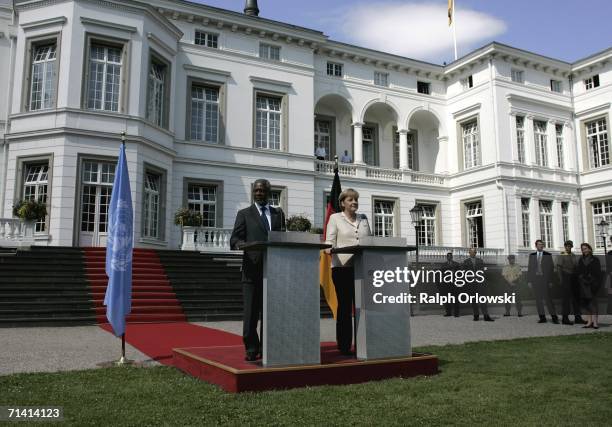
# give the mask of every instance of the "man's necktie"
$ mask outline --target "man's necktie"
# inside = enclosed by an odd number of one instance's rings
[[[267,206],[262,206],[261,209],[261,220],[263,224],[266,231],[269,231],[270,229],[270,225],[266,215]]]
[[[540,274],[542,274],[542,253],[540,252],[538,252],[537,261],[538,267],[537,272]]]

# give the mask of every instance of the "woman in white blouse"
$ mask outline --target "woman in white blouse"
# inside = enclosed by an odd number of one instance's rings
[[[345,355],[352,355],[351,349],[353,333],[352,312],[354,301],[354,274],[351,254],[332,254],[332,277],[337,295],[338,305],[336,324],[336,335],[338,347],[341,353]],[[339,197],[341,212],[331,215],[326,230],[326,243],[331,244],[333,248],[339,248],[358,245],[360,238],[370,235],[370,227],[366,216],[362,214],[357,214],[359,193],[350,188],[343,191]]]

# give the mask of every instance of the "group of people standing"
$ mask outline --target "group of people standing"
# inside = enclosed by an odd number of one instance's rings
[[[559,321],[551,293],[555,271],[555,266],[559,279],[562,301],[562,316],[561,323],[566,325],[583,324],[585,328],[591,328],[598,329],[598,303],[597,296],[600,290],[605,283],[605,278],[610,272],[611,266],[607,263],[607,271],[604,275],[599,259],[593,255],[593,250],[590,244],[585,242],[580,245],[581,256],[572,253],[573,243],[570,239],[564,243],[564,249],[555,260],[549,252],[543,250],[545,244],[540,240],[535,241],[536,252],[530,254],[527,275],[528,285],[534,292],[539,319],[539,323],[547,323],[544,305],[546,306],[553,323],[559,323]],[[574,313],[574,323],[569,319],[570,313]],[[583,310],[586,314],[586,321],[582,317]],[[612,250],[607,254],[608,258],[612,257]]]
[[[565,249],[554,262],[551,254],[543,250],[545,244],[540,240],[536,240],[536,252],[530,254],[527,273],[528,286],[534,291],[540,324],[547,322],[544,309],[546,305],[554,323],[559,323],[550,291],[552,287],[555,265],[560,278],[562,293],[562,324],[574,324],[568,317],[573,311],[575,323],[584,324],[585,328],[598,328],[597,295],[603,283],[600,261],[593,254],[592,247],[587,243],[581,243],[582,257],[573,254],[571,241],[565,242]],[[232,249],[242,249],[250,243],[267,240],[268,231],[284,231],[284,212],[269,205],[271,186],[268,180],[260,179],[253,183],[253,205],[238,212],[230,241]],[[244,308],[243,335],[247,361],[256,361],[262,354],[261,329],[259,335],[257,329],[262,312],[263,276],[262,253],[245,250],[243,257],[242,273]],[[336,322],[336,335],[339,351],[345,355],[352,355],[353,326],[352,315],[355,296],[352,254],[334,254],[332,256],[332,275],[338,302]],[[359,193],[352,189],[345,189],[339,196],[340,211],[330,216],[324,241],[334,248],[358,245],[361,238],[372,234],[366,215],[356,213],[359,206]],[[518,289],[522,276],[522,271],[514,255],[508,255],[508,263],[502,272],[507,293],[515,293],[518,316],[522,316],[522,303]],[[468,270],[476,272],[485,269],[483,259],[476,257],[476,249],[469,248],[469,257],[460,264],[453,260],[453,254],[448,252],[446,262],[441,266],[442,270]],[[472,308],[475,322],[482,314],[485,321],[493,322],[486,303],[472,302]],[[459,316],[459,301],[445,306],[447,316]],[[475,285],[468,285],[464,292],[475,294],[478,290]],[[608,254],[608,275],[612,267],[612,250]],[[587,313],[587,321],[581,318],[582,309]],[[506,304],[506,316],[510,315],[510,304]],[[454,293],[460,289],[453,285]]]

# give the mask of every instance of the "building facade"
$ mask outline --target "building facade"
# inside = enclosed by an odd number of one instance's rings
[[[416,203],[424,207],[424,220],[417,237],[422,246],[484,247],[517,253],[530,248],[538,237],[553,251],[562,248],[564,239],[602,244],[595,226],[602,218],[612,222],[612,167],[610,163],[610,118],[612,94],[612,48],[571,64],[493,42],[448,65],[441,66],[333,41],[322,32],[180,0],[126,1],[104,0],[15,0],[15,7],[0,6],[0,172],[0,217],[9,218],[15,201],[35,198],[48,204],[48,218],[35,225],[37,245],[90,246],[105,245],[108,210],[121,131],[126,133],[126,148],[134,202],[135,246],[178,248],[183,235],[172,219],[181,206],[201,213],[205,230],[231,230],[236,212],[251,203],[251,182],[266,177],[273,185],[273,201],[290,215],[303,214],[321,227],[332,178],[334,156],[348,155],[340,165],[342,185],[360,191],[360,210],[368,215],[376,235],[416,238],[409,211]],[[316,148],[325,148],[325,161],[314,158]]]

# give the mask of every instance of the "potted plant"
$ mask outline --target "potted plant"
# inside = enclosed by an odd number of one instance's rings
[[[287,231],[309,232],[312,226],[311,222],[307,217],[300,215],[293,215],[288,217],[286,221],[286,225]]]
[[[185,207],[181,207],[175,212],[174,219],[174,224],[181,226],[182,231],[181,236],[181,249],[186,250],[195,250],[196,248],[197,233],[196,228],[202,225],[202,217],[199,212],[195,212]]]
[[[24,222],[33,221],[39,221],[45,218],[47,214],[46,204],[35,200],[26,200],[24,199],[17,202],[13,205],[13,215],[19,218]]]
[[[182,207],[177,210],[174,216],[174,223],[183,227],[196,227],[202,225],[202,217],[199,212],[195,212],[185,207]]]

